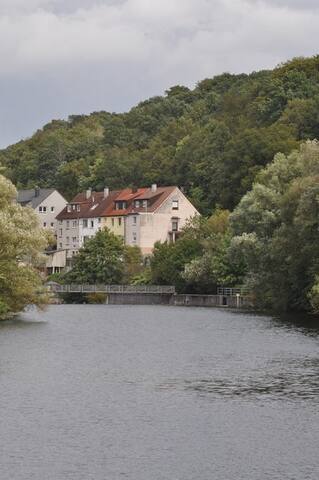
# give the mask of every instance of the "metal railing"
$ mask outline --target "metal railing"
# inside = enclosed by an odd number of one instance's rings
[[[100,285],[96,284],[92,285],[88,284],[79,285],[75,284],[64,285],[54,284],[50,284],[46,286],[50,292],[57,293],[104,293],[109,294],[113,293],[118,294],[171,294],[171,295],[175,294],[175,286],[146,285]]]
[[[246,295],[249,293],[248,290],[243,287],[232,287],[234,288],[228,287],[218,287],[217,289],[217,293],[218,295],[229,296],[236,296],[237,294],[242,295]]]

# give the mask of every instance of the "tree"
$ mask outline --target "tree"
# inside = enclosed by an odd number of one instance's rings
[[[216,209],[212,216],[207,219],[201,219],[197,224],[187,227],[191,229],[197,228],[197,234],[194,235],[198,240],[202,248],[203,254],[195,258],[189,263],[185,265],[185,269],[182,277],[195,287],[201,292],[211,293],[215,293],[218,285],[230,287],[236,286],[242,283],[245,267],[242,261],[238,259],[231,258],[230,252],[230,248],[232,236],[229,224],[229,217],[230,213],[226,210]]]
[[[136,278],[143,274],[144,269],[143,262],[143,258],[141,250],[138,246],[125,246],[124,253],[124,283],[130,284]]]
[[[235,235],[232,241],[233,255],[244,259],[247,267],[246,281],[255,294],[258,305],[277,310],[300,309],[310,309],[310,298],[314,302],[317,295],[317,277],[319,273],[319,144],[315,141],[307,141],[301,148],[288,156],[278,153],[272,163],[261,172],[252,190],[245,195],[231,216],[231,225]]]
[[[105,229],[96,233],[94,237],[88,240],[84,246],[79,251],[74,261],[74,265],[72,269],[65,277],[65,281],[78,283],[99,284],[113,284],[121,283],[123,277],[124,269],[123,254],[124,256],[124,246],[122,240],[107,229]]]
[[[37,217],[31,208],[24,208],[15,202],[17,192],[13,184],[0,174],[0,318],[22,311],[27,305],[32,304],[40,306],[45,303],[45,295],[41,294],[42,282],[39,274],[35,267],[40,261],[42,252],[46,245],[46,236],[44,232],[39,226]]]

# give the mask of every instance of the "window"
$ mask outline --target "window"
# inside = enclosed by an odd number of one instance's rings
[[[98,223],[101,223],[101,218],[98,218]]]
[[[122,219],[120,216],[118,219],[118,224],[120,227],[122,223]]]
[[[90,227],[93,228],[94,228],[94,220],[91,220],[90,223]]]
[[[135,202],[135,207],[138,208],[140,207],[140,202],[141,201],[137,200]]]
[[[88,227],[88,220],[87,219],[83,219],[83,227],[86,228]]]
[[[63,221],[61,220],[59,220],[59,225],[62,225],[63,223]]]
[[[59,246],[61,249],[62,247],[62,243],[60,241]]]
[[[43,227],[46,227],[47,225],[47,223],[45,221],[43,224]]]
[[[133,238],[132,241],[134,243],[136,243],[137,237],[136,232],[133,232],[132,237]]]
[[[66,244],[69,245],[69,238],[67,235],[66,240]]]
[[[77,237],[72,237],[73,244],[74,243],[76,243],[77,239]]]
[[[46,205],[45,207],[44,205],[42,208],[43,213],[46,213],[47,209]]]
[[[136,225],[137,221],[137,217],[135,215],[133,218],[133,225]]]
[[[62,229],[59,229],[59,236],[62,237]]]
[[[173,200],[172,203],[172,209],[174,210],[178,210],[179,208],[179,200]]]
[[[50,223],[51,227],[54,227],[54,223],[52,222]]]
[[[51,212],[54,212],[55,208],[54,206],[51,206]]]
[[[172,230],[173,232],[177,232],[178,230],[178,220],[172,220]]]
[[[80,212],[80,205],[77,205],[77,212]]]
[[[42,206],[39,206],[39,212],[42,213]]]
[[[116,219],[112,218],[111,221],[113,228],[114,226],[114,220]]]
[[[89,239],[89,236],[84,236],[83,239],[83,243],[86,244],[86,243]]]
[[[147,208],[148,204],[147,200],[143,200],[143,208]]]
[[[126,208],[126,202],[124,201],[120,201],[116,202],[116,208],[117,210],[121,210]]]
[[[77,220],[74,220],[72,223],[73,228],[77,226]]]
[[[67,212],[70,213],[71,211],[71,205],[67,205]]]
[[[69,229],[70,223],[70,222],[68,219],[66,222],[66,229]]]

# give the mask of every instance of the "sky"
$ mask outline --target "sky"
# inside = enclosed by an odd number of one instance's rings
[[[239,73],[269,68],[296,56],[311,56],[319,53],[319,0],[314,0],[0,0],[0,148],[30,136],[52,119],[66,118],[70,115],[103,110],[121,112],[129,109],[138,102],[155,95],[159,95],[172,86],[178,84],[194,87],[198,81],[224,72]]]

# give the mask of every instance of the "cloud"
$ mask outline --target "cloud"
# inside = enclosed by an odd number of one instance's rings
[[[272,67],[278,63],[294,56],[315,54],[318,49],[317,33],[319,14],[315,1],[252,0],[29,0],[0,0],[0,84],[6,92],[5,104],[18,96],[20,105],[33,99],[33,114],[20,110],[18,104],[13,105],[9,124],[0,116],[0,129],[8,131],[1,139],[4,144],[11,137],[28,134],[55,115],[59,116],[99,109],[125,109],[150,95],[160,93],[173,84],[181,83],[193,86],[199,79],[226,71],[240,72]],[[19,116],[19,128],[10,134],[14,115]],[[45,101],[45,91],[49,97]],[[25,117],[25,127],[21,115]]]

